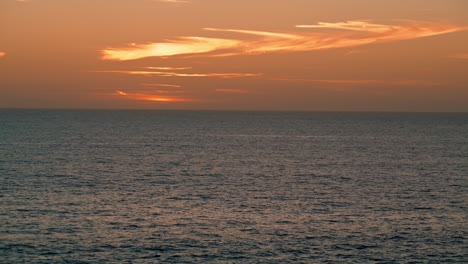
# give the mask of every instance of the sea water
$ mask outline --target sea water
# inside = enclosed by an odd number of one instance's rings
[[[115,110],[0,110],[0,263],[463,263],[468,261],[467,234],[468,113],[379,113],[277,112],[164,111]]]

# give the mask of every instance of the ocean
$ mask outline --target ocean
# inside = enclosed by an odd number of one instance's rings
[[[468,113],[389,113],[202,111],[104,110],[7,110],[0,110],[0,263],[468,263],[467,225]]]

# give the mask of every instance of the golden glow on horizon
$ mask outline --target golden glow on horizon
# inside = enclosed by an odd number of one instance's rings
[[[205,30],[212,31],[246,34],[258,36],[259,38],[254,40],[209,38],[203,37],[178,37],[178,40],[165,42],[130,46],[125,48],[111,48],[102,50],[102,60],[131,60],[149,57],[164,57],[187,54],[202,54],[208,57],[221,57],[239,55],[279,52],[291,52],[329,49],[360,46],[368,44],[419,38],[459,31],[468,29],[464,27],[459,27],[447,24],[405,20],[403,25],[388,25],[371,23],[366,21],[353,21],[333,23],[325,23],[321,22],[317,25],[297,25],[296,28],[307,29],[311,28],[332,29],[339,29],[345,31],[319,32],[304,32],[284,33],[249,30],[225,29],[205,28]],[[209,52],[218,52],[213,55]]]
[[[115,94],[120,96],[124,96],[127,98],[131,100],[144,101],[165,102],[190,102],[195,100],[174,96],[157,96],[149,94],[137,93],[128,93],[120,91],[115,91]]]
[[[6,53],[4,52],[0,52],[0,57],[2,57],[6,55]]]

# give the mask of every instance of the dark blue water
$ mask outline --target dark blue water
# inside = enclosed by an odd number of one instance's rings
[[[459,263],[468,262],[467,232],[468,114],[419,113],[216,112],[164,111],[90,111],[0,110],[0,263]]]

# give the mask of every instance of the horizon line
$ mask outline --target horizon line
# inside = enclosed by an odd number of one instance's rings
[[[136,108],[48,108],[36,107],[32,108],[16,107],[0,107],[0,111],[7,110],[29,110],[36,111],[34,110],[43,111],[43,110],[50,111],[175,111],[182,112],[180,111],[193,112],[316,112],[341,113],[445,113],[464,114],[468,114],[468,111],[418,111],[396,110],[298,110],[258,109],[158,109]]]

